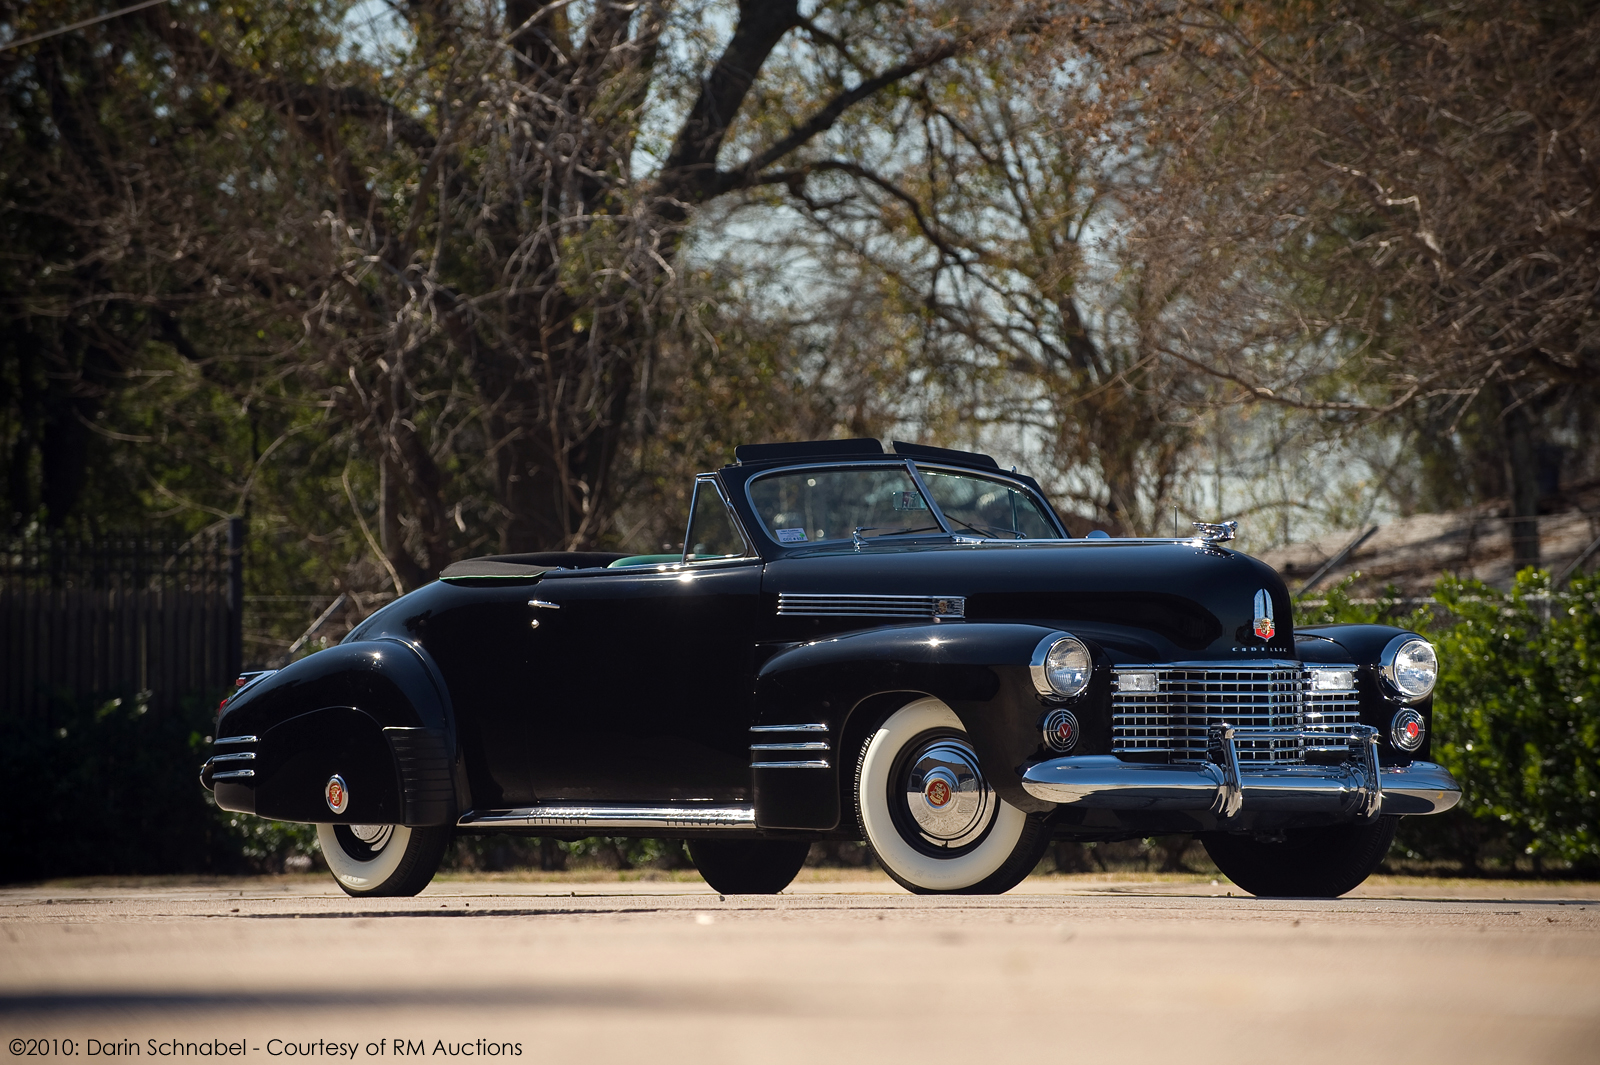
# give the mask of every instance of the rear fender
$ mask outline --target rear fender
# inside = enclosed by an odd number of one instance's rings
[[[770,657],[757,675],[753,743],[797,744],[827,742],[827,750],[751,751],[757,824],[770,829],[831,830],[840,827],[860,745],[889,712],[919,697],[932,696],[948,704],[962,722],[988,776],[1002,798],[1028,812],[1042,812],[1054,807],[1023,792],[1017,766],[1041,748],[1040,722],[1051,706],[1080,704],[1094,693],[1070,702],[1043,699],[1033,687],[1028,667],[1036,647],[1058,629],[1026,624],[940,623],[878,629],[795,646]],[[759,767],[760,762],[823,762],[827,765],[807,768]],[[826,732],[785,727],[824,725]]]
[[[252,768],[255,776],[214,781],[217,801],[222,808],[283,820],[330,823],[396,823],[416,826],[454,823],[466,788],[457,753],[454,719],[442,679],[424,651],[409,642],[386,638],[339,645],[308,657],[249,686],[225,706],[217,731],[217,754],[254,754],[253,760],[228,762],[227,769]],[[336,814],[327,803],[326,788],[332,775],[342,776],[349,794],[349,808]],[[228,742],[239,737],[255,737],[254,741]]]

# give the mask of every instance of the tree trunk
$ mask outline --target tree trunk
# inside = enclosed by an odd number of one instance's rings
[[[1503,389],[1507,474],[1510,502],[1510,535],[1514,570],[1540,566],[1540,537],[1538,523],[1540,495],[1538,450],[1534,440],[1534,429],[1528,410],[1511,389]]]

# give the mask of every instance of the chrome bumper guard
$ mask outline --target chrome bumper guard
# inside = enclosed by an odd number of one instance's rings
[[[1443,767],[1418,760],[1409,766],[1380,766],[1377,757],[1378,730],[1367,726],[1348,727],[1348,733],[1298,729],[1236,728],[1224,722],[1208,729],[1208,763],[1158,764],[1128,762],[1111,755],[1066,756],[1036,764],[1023,772],[1022,788],[1036,798],[1081,809],[1207,812],[1225,820],[1243,811],[1337,815],[1361,820],[1388,815],[1441,813],[1455,806],[1461,797],[1460,787]],[[1350,758],[1339,766],[1301,765],[1252,768],[1240,766],[1236,740],[1268,740],[1303,739],[1312,750],[1348,750]]]

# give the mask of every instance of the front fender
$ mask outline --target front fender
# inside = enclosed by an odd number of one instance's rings
[[[1351,663],[1358,667],[1361,723],[1378,729],[1380,735],[1379,758],[1386,765],[1409,765],[1413,760],[1432,762],[1433,693],[1416,702],[1398,699],[1381,681],[1379,671],[1381,652],[1398,637],[1418,635],[1410,630],[1379,624],[1335,624],[1303,627],[1296,631],[1296,645],[1300,658],[1307,663]],[[1423,716],[1427,737],[1415,752],[1407,752],[1394,745],[1390,734],[1395,713],[1403,707],[1414,709]]]
[[[309,656],[250,685],[225,706],[217,728],[218,755],[251,754],[249,761],[229,761],[228,769],[249,765],[254,777],[242,778],[235,772],[215,781],[216,799],[220,807],[276,819],[306,822],[430,825],[454,823],[463,790],[453,715],[444,683],[423,650],[406,641],[387,638],[343,644]],[[335,773],[345,778],[350,797],[349,809],[337,814],[328,807],[322,790]]]
[[[1058,629],[1025,624],[939,623],[886,627],[784,648],[766,661],[757,675],[753,743],[827,744],[827,750],[751,751],[757,824],[766,829],[834,830],[839,824],[861,744],[887,713],[919,696],[933,696],[948,704],[961,720],[992,784],[1003,799],[1028,812],[1043,812],[1054,807],[1022,791],[1018,765],[1041,750],[1040,722],[1049,708],[1090,699],[1096,689],[1074,701],[1046,700],[1033,687],[1028,667],[1035,648]]]

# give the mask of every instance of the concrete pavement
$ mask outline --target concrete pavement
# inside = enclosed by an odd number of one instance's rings
[[[717,896],[699,882],[440,881],[414,900],[349,900],[322,878],[97,885],[93,882],[0,890],[0,1030],[13,1057],[162,1059],[247,1058],[253,1061],[489,1057],[532,1062],[984,1062],[1008,1060],[1171,1062],[1600,1062],[1600,885],[1506,885],[1493,882],[1373,881],[1345,900],[1257,900],[1201,879],[1036,878],[1003,897],[913,897],[879,876],[802,882],[781,896]]]

